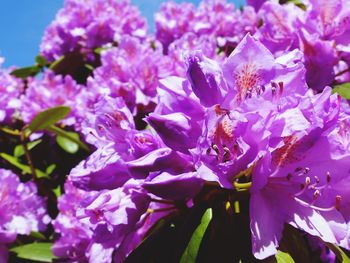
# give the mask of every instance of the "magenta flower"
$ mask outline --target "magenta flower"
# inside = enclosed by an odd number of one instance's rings
[[[38,113],[49,108],[55,107],[63,105],[71,107],[71,114],[62,122],[67,125],[75,125],[80,130],[80,125],[86,113],[90,106],[91,101],[93,101],[93,93],[89,94],[82,85],[77,84],[70,76],[55,75],[52,71],[46,71],[43,75],[41,79],[32,78],[28,80],[28,87],[21,99],[22,102],[20,111],[22,120],[27,123],[31,121],[34,117]]]
[[[244,37],[247,32],[255,33],[258,21],[257,16],[252,7],[246,7],[241,11],[235,9],[234,5],[223,0],[206,0],[201,2],[197,9],[191,3],[185,3],[177,4],[172,2],[164,3],[161,7],[160,12],[155,15],[156,33],[156,37],[163,45],[166,55],[170,49],[170,44],[181,38],[189,33],[193,33],[199,38],[205,36],[211,37],[221,43],[214,43],[214,48],[218,46],[224,49],[234,48],[237,43]]]
[[[262,25],[257,32],[256,35],[263,44],[273,53],[289,50],[291,50],[298,47],[298,41],[297,28],[300,27],[300,20],[304,15],[304,11],[299,8],[293,4],[281,5],[274,1],[267,1],[262,6],[258,14],[262,21]]]
[[[24,86],[21,80],[11,76],[9,70],[2,69],[0,68],[0,122],[10,122],[15,112],[20,108],[21,102],[19,99],[20,96],[23,91]],[[0,67],[1,67],[3,60],[0,56]]]
[[[347,223],[349,218],[347,212],[348,202],[344,195],[345,191],[339,188],[347,179],[347,163],[350,157],[348,153],[349,143],[344,128],[348,120],[338,121],[339,109],[339,100],[334,96],[330,96],[330,89],[326,89],[320,96],[301,98],[306,102],[300,101],[299,106],[309,123],[307,128],[300,130],[300,121],[297,117],[290,121],[288,131],[282,133],[282,140],[259,161],[253,172],[253,182],[252,195],[250,203],[251,226],[253,238],[253,251],[256,257],[264,258],[274,254],[283,229],[284,223],[288,223],[295,227],[303,230],[311,235],[319,237],[326,242],[335,243],[348,249],[348,230]],[[267,222],[272,226],[268,228],[265,227]]]
[[[119,1],[113,0],[90,0],[86,1],[78,0],[66,0],[64,7],[57,13],[56,18],[46,30],[40,48],[41,52],[49,61],[53,61],[57,59],[61,56],[74,51],[78,51],[82,53],[89,53],[95,48],[100,47],[108,43],[113,43],[118,41],[118,37],[126,34],[141,38],[145,38],[147,33],[147,25],[145,19],[141,17],[138,9],[130,4],[129,0],[123,0]]]
[[[31,182],[21,183],[15,174],[8,170],[0,169],[0,184],[1,182],[0,194],[0,262],[7,262],[7,253],[6,245],[15,241],[18,234],[23,235],[29,235],[31,231],[40,231],[45,230],[46,226],[50,221],[49,217],[46,213],[45,204],[44,200],[37,195],[37,190],[35,184]]]
[[[113,97],[122,97],[125,101],[129,108],[133,111],[139,103],[146,106],[151,103],[156,95],[156,88],[158,84],[158,80],[173,74],[171,62],[169,58],[162,55],[162,50],[158,46],[155,50],[151,48],[151,43],[147,41],[143,42],[136,38],[125,35],[123,35],[117,48],[112,48],[102,52],[101,61],[102,65],[94,71],[94,77],[88,80],[88,86],[90,90],[99,90]]]

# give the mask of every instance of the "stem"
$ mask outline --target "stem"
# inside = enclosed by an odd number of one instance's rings
[[[37,178],[37,175],[31,158],[28,147],[27,146],[27,137],[26,139],[24,128],[21,132],[20,136],[22,145],[23,145],[24,151],[27,161],[27,162],[29,166],[34,180],[38,179]]]
[[[341,71],[336,74],[335,77],[341,76],[343,74],[347,72],[350,72],[350,68],[348,68],[346,69]]]

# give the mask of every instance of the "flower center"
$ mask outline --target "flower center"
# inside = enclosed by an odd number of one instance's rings
[[[221,116],[218,123],[214,129],[209,136],[212,142],[211,146],[207,150],[207,155],[211,155],[215,156],[220,163],[230,161],[236,158],[242,151],[239,146],[235,137],[234,130],[235,132],[235,126],[233,122],[230,118],[228,113]]]
[[[295,153],[296,148],[299,146],[299,142],[297,137],[295,135],[291,135],[291,136],[286,137],[282,140],[284,141],[284,145],[273,152],[272,161],[277,167],[282,167],[286,165],[287,163],[291,163],[296,161],[300,159],[300,157],[297,157]]]
[[[261,91],[261,88],[259,84],[261,81],[261,76],[258,74],[256,65],[251,63],[247,63],[249,64],[245,64],[234,74],[235,82],[235,83],[238,88],[238,92],[237,97],[238,101],[242,101],[243,100],[247,97],[251,97],[254,92],[260,95]]]

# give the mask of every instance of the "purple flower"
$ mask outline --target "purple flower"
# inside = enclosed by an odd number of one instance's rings
[[[173,64],[174,75],[185,77],[186,73],[186,66],[184,62],[184,53],[187,51],[200,50],[206,57],[214,59],[219,61],[223,59],[224,55],[223,53],[217,54],[217,40],[211,35],[204,35],[198,36],[194,33],[190,32],[185,34],[180,38],[171,43],[169,46],[167,55],[170,57],[171,61],[174,65]]]
[[[157,46],[155,50],[151,48],[151,43],[147,41],[143,42],[136,38],[125,35],[122,35],[118,48],[112,48],[102,52],[101,61],[102,65],[94,71],[94,77],[88,80],[88,85],[91,90],[101,90],[103,87],[105,93],[113,97],[122,97],[133,112],[138,104],[147,105],[154,100],[159,79],[166,77],[172,74],[172,67],[170,59],[162,54],[162,50]]]
[[[183,3],[179,4],[172,2],[166,2],[161,5],[160,12],[155,14],[156,37],[163,45],[165,52],[166,52],[169,45],[175,40],[179,38],[186,33],[190,32],[192,24],[195,18],[195,8],[193,4],[189,3]]]
[[[222,45],[218,43],[213,47],[219,46],[225,49],[227,47],[236,45],[244,36],[248,32],[254,33],[256,29],[258,20],[255,11],[250,7],[245,7],[243,11],[235,10],[234,5],[223,0],[206,0],[201,2],[197,9],[191,3],[185,3],[177,4],[172,2],[164,3],[161,7],[160,12],[155,15],[156,31],[156,37],[163,45],[165,54],[168,54],[168,47],[170,51],[170,44],[189,33],[193,33],[199,38],[205,36],[215,39],[221,40]]]
[[[31,182],[21,183],[15,174],[8,170],[0,169],[0,182],[1,186],[0,191],[0,258],[5,257],[6,259],[6,244],[12,243],[16,238],[18,234],[23,235],[27,235],[34,231],[40,231],[45,230],[46,226],[50,221],[50,219],[46,212],[44,200],[37,195],[37,190],[35,184]]]
[[[338,63],[339,59],[336,54],[335,45],[333,41],[327,41],[319,39],[313,35],[309,35],[306,31],[300,31],[300,47],[304,54],[305,66],[307,70],[306,77],[307,82],[310,87],[320,92],[326,85],[330,85],[334,79],[335,75],[334,70],[335,65]]]
[[[91,0],[87,1],[77,0],[66,0],[63,8],[57,13],[56,18],[46,30],[40,48],[41,52],[49,61],[53,61],[66,54],[77,50],[82,53],[90,52],[95,48],[100,47],[108,43],[113,43],[118,41],[118,36],[126,34],[145,39],[147,31],[147,25],[145,19],[141,17],[138,9],[130,4],[129,0],[123,0],[119,1],[113,0]]]
[[[276,2],[272,1],[266,1],[262,6],[258,14],[262,21],[262,25],[257,32],[255,36],[273,53],[281,51],[291,50],[298,47],[298,42],[297,29],[300,23],[300,19],[304,16],[304,11],[299,8],[293,4],[280,5]]]
[[[19,98],[22,92],[23,92],[24,86],[21,80],[11,76],[9,70],[2,69],[0,68],[0,122],[10,122],[15,112],[20,108],[21,102]],[[0,67],[1,67],[3,60],[0,56]]]
[[[219,67],[217,63],[205,57],[200,51],[187,57],[187,77],[191,84],[193,91],[200,100],[201,104],[207,107],[214,105],[219,103],[226,94],[221,68]]]
[[[177,151],[185,152],[189,149],[195,147],[198,138],[200,134],[201,129],[199,125],[195,122],[190,119],[185,115],[181,113],[175,113],[167,115],[158,115],[152,112],[146,119],[149,124],[153,127],[162,139],[165,144],[169,147]]]
[[[52,248],[54,254],[59,257],[68,260],[72,262],[89,260],[91,261],[103,263],[111,262],[111,260],[113,249],[105,248],[99,244],[93,242],[92,237],[93,236],[92,225],[88,222],[79,220],[76,215],[76,211],[82,208],[85,201],[95,197],[94,196],[98,193],[94,192],[88,192],[75,188],[71,182],[67,181],[65,184],[65,194],[59,198],[58,207],[60,212],[57,218],[53,222],[55,233],[59,233],[59,237],[54,244]]]
[[[81,209],[78,210],[78,217],[82,220],[87,220],[92,227],[94,235],[93,236],[93,240],[97,243],[101,244],[106,248],[118,248],[128,236],[131,233],[138,230],[137,224],[140,220],[142,215],[147,211],[149,205],[150,199],[146,193],[139,187],[137,181],[129,180],[123,187],[112,190],[108,190],[102,191],[89,200],[85,200],[84,205]]]
[[[329,0],[331,1],[319,0],[321,1],[310,0],[310,7],[306,15],[307,17],[306,21],[310,21],[305,25],[309,32],[314,32],[318,34],[322,39],[326,40],[330,40],[334,39],[340,44],[349,44],[349,39],[348,37],[350,32],[349,27],[350,23],[349,16],[350,9],[347,1],[341,0]]]
[[[262,5],[266,2],[268,1],[264,0],[247,0],[247,4],[250,6],[254,7],[255,10],[258,11]]]
[[[41,79],[32,78],[28,80],[28,87],[21,99],[22,102],[20,111],[22,120],[27,123],[28,123],[40,112],[49,108],[55,107],[63,105],[71,107],[71,114],[62,122],[66,125],[75,125],[77,129],[80,129],[80,125],[90,107],[94,97],[94,93],[88,93],[83,86],[78,84],[68,75],[64,77],[60,75],[56,75],[51,71],[46,71],[43,75]]]
[[[338,117],[339,113],[339,100],[334,96],[330,96],[331,92],[329,88],[318,96],[302,97],[298,107],[303,113],[302,118],[306,118],[310,125],[301,131],[298,118],[288,120],[289,129],[282,133],[282,140],[265,154],[254,169],[253,174],[253,186],[251,190],[250,212],[251,218],[251,227],[253,239],[253,252],[257,258],[265,258],[276,253],[276,248],[281,237],[284,223],[287,223],[327,242],[338,244],[348,249],[348,217],[346,209],[348,202],[344,197],[345,191],[338,186],[347,180],[347,163],[350,157],[348,153],[349,142],[340,131]],[[266,228],[267,223],[272,227]]]

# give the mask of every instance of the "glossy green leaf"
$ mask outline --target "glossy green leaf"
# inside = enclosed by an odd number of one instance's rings
[[[350,83],[345,83],[340,85],[334,86],[333,91],[333,93],[337,93],[342,97],[346,99],[350,99]]]
[[[90,151],[89,147],[80,140],[79,135],[77,134],[72,132],[68,132],[54,125],[50,125],[52,126],[46,128],[46,130],[47,130],[54,133],[58,136],[65,138],[74,143],[78,145],[79,145],[79,147],[89,152]],[[74,135],[72,134],[76,134],[77,135]]]
[[[18,258],[40,262],[51,262],[56,258],[53,254],[51,250],[52,244],[50,243],[41,243],[37,242],[39,243],[35,243],[18,246],[11,249],[9,250],[12,252],[16,253]]]
[[[20,136],[20,131],[16,129],[17,130],[13,130],[7,127],[0,127],[0,130],[10,135],[16,136]]]
[[[52,189],[52,191],[55,195],[57,198],[61,196],[62,194],[61,187],[59,186],[57,187]]]
[[[1,157],[7,161],[11,164],[19,169],[25,174],[31,174],[31,171],[30,166],[20,163],[20,162],[16,157],[9,155],[5,153],[0,153],[0,157]],[[45,173],[38,169],[35,169],[37,177],[40,178],[49,178],[49,176]]]
[[[56,168],[56,164],[51,164],[51,165],[47,167],[45,172],[46,172],[47,175],[53,174],[52,173]]]
[[[35,60],[38,66],[43,67],[45,67],[48,63],[45,57],[44,57],[40,55],[36,56]]]
[[[28,129],[32,132],[39,131],[37,130],[42,130],[52,125],[65,118],[70,112],[70,108],[65,106],[59,106],[57,107],[48,109],[39,113],[35,117],[31,122],[28,127]]]
[[[25,153],[23,145],[17,145],[14,150],[14,156],[16,157],[20,157],[24,155]],[[42,140],[38,140],[34,141],[27,143],[27,147],[29,151],[30,150],[34,148],[36,146],[42,142]]]
[[[59,135],[56,137],[56,141],[59,146],[64,150],[69,153],[74,154],[79,151],[79,145],[71,140],[65,137]],[[76,140],[80,140],[79,136],[80,135],[74,132],[66,132],[66,133]]]
[[[94,71],[94,67],[93,66],[89,64],[85,64],[84,66],[86,66],[84,67],[91,71]]]
[[[12,75],[19,78],[26,78],[30,76],[34,76],[40,72],[41,68],[37,66],[31,66],[29,67],[25,67],[17,69],[11,72],[11,76]]]
[[[278,252],[275,257],[276,257],[277,263],[295,263],[295,262],[291,256],[287,253],[280,251],[278,251]]]
[[[209,224],[212,218],[212,209],[210,208],[205,211],[202,217],[201,222],[194,232],[183,254],[181,258],[180,263],[195,263],[196,261],[201,242]]]

